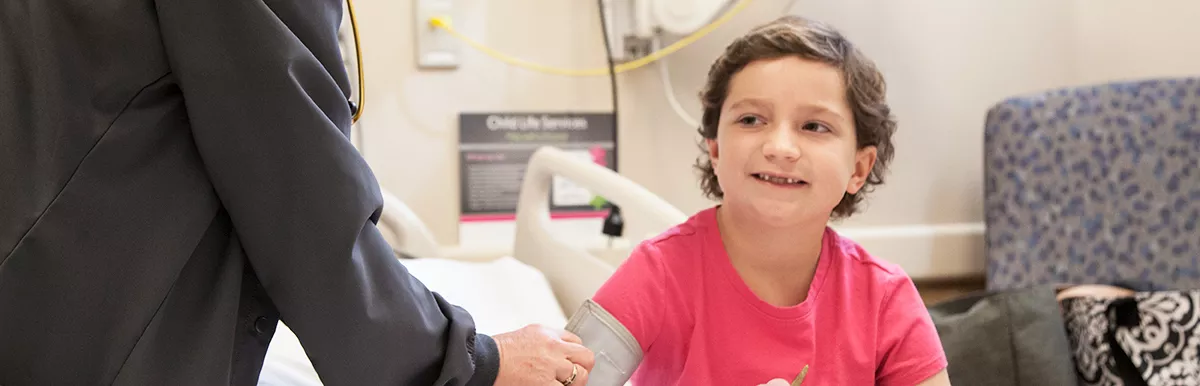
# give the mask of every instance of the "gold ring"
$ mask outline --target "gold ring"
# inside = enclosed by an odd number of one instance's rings
[[[572,372],[570,377],[565,381],[561,381],[561,382],[564,386],[568,386],[572,384],[576,378],[578,374],[578,365],[573,363],[572,366]]]

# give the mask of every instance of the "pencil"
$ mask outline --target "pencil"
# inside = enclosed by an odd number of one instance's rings
[[[808,371],[809,366],[807,365],[806,364],[798,376],[791,382],[790,386],[800,386],[803,382],[806,375]]]

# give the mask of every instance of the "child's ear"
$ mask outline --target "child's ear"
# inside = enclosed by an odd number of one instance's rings
[[[854,172],[847,187],[847,193],[852,194],[856,194],[865,184],[876,161],[877,155],[877,148],[874,146],[869,146],[858,150],[855,157]]]
[[[710,160],[714,169],[719,158],[719,150],[717,142],[715,139],[705,139],[709,154]]]

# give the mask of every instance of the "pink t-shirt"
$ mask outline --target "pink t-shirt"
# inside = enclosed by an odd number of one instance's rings
[[[754,386],[779,377],[791,382],[807,364],[808,371],[803,385],[857,385],[912,386],[945,369],[947,362],[937,333],[911,279],[896,265],[875,259],[855,243],[826,228],[822,250],[807,299],[796,307],[775,307],[757,297],[741,279],[728,259],[717,225],[715,208],[708,208],[661,235],[642,243],[593,298],[613,315],[636,337],[646,355],[632,379],[634,386]]]

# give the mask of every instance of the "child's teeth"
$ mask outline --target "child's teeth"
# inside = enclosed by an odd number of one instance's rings
[[[781,183],[799,183],[801,180],[784,179],[784,177],[780,177],[765,175],[758,175],[759,178],[770,182]]]
[[[783,178],[765,175],[758,175],[759,178],[769,182],[784,184],[796,184],[801,181],[796,179]]]

